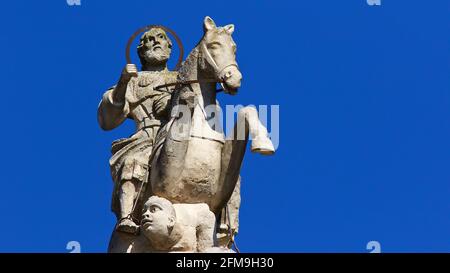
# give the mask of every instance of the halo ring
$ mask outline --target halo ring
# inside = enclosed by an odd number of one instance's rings
[[[160,28],[167,32],[169,32],[175,39],[179,48],[179,55],[177,63],[174,69],[176,72],[181,66],[182,62],[184,53],[184,49],[181,40],[175,32],[169,28],[166,27],[161,25],[148,25],[139,29],[135,32],[133,34],[129,39],[127,43],[126,50],[126,60],[127,64],[132,64],[132,62],[130,56],[130,49],[133,42],[136,37],[137,36],[141,33],[145,31],[147,31],[153,28]]]

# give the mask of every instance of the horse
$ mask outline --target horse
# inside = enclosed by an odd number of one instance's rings
[[[222,27],[217,27],[213,20],[207,16],[203,23],[204,33],[197,45],[190,53],[179,69],[177,84],[172,94],[172,114],[170,120],[160,131],[156,139],[156,144],[151,160],[151,173],[149,179],[151,193],[147,195],[156,195],[167,199],[174,203],[204,203],[208,204],[212,212],[218,215],[228,202],[236,186],[247,144],[251,136],[251,151],[266,155],[273,154],[275,150],[266,129],[259,119],[257,111],[254,107],[242,107],[237,114],[237,121],[230,136],[226,137],[221,131],[209,122],[213,117],[213,113],[207,113],[206,108],[213,109],[220,107],[216,99],[216,87],[219,82],[225,92],[232,95],[236,94],[241,84],[242,75],[236,61],[236,45],[232,38],[235,25],[229,25]],[[186,133],[186,137],[182,138],[178,137],[180,128]],[[181,115],[181,106],[189,108],[188,119],[185,110]]]

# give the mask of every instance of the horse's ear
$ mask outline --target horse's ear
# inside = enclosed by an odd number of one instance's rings
[[[215,29],[216,27],[216,25],[212,18],[208,16],[206,16],[204,20],[204,28],[205,32],[209,30]]]
[[[232,24],[230,24],[224,27],[228,34],[229,32],[230,36],[234,31],[234,25]]]

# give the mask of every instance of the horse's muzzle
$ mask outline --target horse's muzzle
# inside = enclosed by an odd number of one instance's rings
[[[224,90],[227,93],[233,94],[237,93],[238,88],[241,86],[242,75],[237,66],[232,65],[234,66],[229,66],[222,71],[221,79],[223,84]]]

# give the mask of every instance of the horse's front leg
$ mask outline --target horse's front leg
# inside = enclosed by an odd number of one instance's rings
[[[221,175],[219,180],[218,193],[222,195],[221,198],[216,198],[221,201],[214,206],[213,210],[219,211],[223,208],[233,192],[238,179],[248,140],[252,137],[251,150],[265,155],[270,155],[274,153],[274,148],[272,143],[268,136],[267,130],[260,121],[256,109],[253,107],[244,107],[238,111],[238,118],[232,133],[228,136],[222,151]]]
[[[248,106],[239,110],[238,115],[238,119],[235,128],[234,137],[237,137],[239,139],[247,139],[250,133],[251,141],[251,151],[259,153],[265,155],[270,155],[274,153],[274,147],[272,142],[269,137],[268,132],[266,128],[261,122],[259,118],[258,113],[255,107]]]

